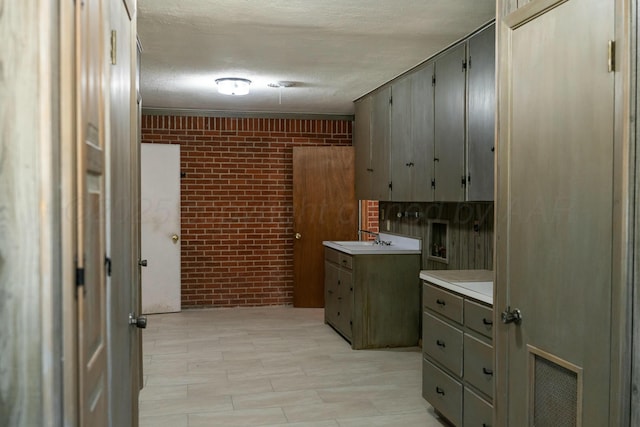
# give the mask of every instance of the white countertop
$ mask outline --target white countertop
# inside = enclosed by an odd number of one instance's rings
[[[424,280],[452,291],[489,304],[493,304],[493,271],[489,270],[424,270],[420,272],[420,279]]]
[[[390,245],[379,244],[375,244],[371,241],[323,241],[323,245],[330,248],[352,255],[372,255],[395,254],[421,254],[421,239],[414,238],[393,234],[383,233],[379,233],[379,240],[385,242],[390,242]]]

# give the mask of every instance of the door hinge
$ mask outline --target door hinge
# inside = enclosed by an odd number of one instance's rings
[[[467,62],[466,60],[462,60],[462,71],[465,71],[467,68]]]
[[[84,286],[85,282],[85,272],[84,268],[76,268],[76,287]]]
[[[117,61],[117,32],[113,29],[111,32],[111,63],[112,65],[116,65]]]
[[[106,272],[108,277],[111,277],[112,266],[112,262],[110,258],[109,257],[105,257],[105,264]]]
[[[615,41],[611,40],[609,40],[608,45],[608,72],[614,72],[615,70]]]
[[[432,86],[435,86],[436,84],[436,78],[435,74],[433,75],[432,76]]]

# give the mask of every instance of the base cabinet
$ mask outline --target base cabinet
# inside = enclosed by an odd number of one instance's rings
[[[468,296],[451,291],[425,281],[423,285],[423,367],[422,390],[423,397],[444,417],[455,426],[469,426],[486,427],[492,426],[494,376],[492,334],[493,310],[491,305],[475,300]]]
[[[420,254],[351,255],[331,248],[325,248],[325,322],[330,325],[348,341],[354,349],[416,346],[419,340],[420,308]]]

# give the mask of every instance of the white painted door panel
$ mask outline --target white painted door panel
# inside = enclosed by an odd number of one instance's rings
[[[165,144],[141,144],[141,229],[142,241],[141,246],[142,258],[147,260],[147,266],[142,269],[142,312],[146,314],[153,313],[176,312],[181,310],[180,261],[180,146]]]

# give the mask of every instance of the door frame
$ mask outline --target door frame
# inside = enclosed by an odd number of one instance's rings
[[[640,290],[632,266],[640,266],[635,256],[637,244],[640,240],[638,229],[640,223],[635,208],[636,194],[640,196],[640,180],[636,172],[640,166],[635,160],[636,129],[629,117],[636,117],[635,104],[639,93],[632,78],[635,74],[635,62],[638,56],[637,42],[633,36],[637,27],[637,0],[615,0],[615,22],[614,131],[614,197],[612,246],[613,250],[611,342],[611,389],[609,405],[610,425],[629,425],[632,408],[635,418],[640,420],[640,402],[638,398],[631,402],[631,391],[632,355],[634,367],[640,368],[640,344],[632,341],[632,332],[640,340],[640,326],[635,324],[632,331],[633,309],[640,314],[640,302],[633,302],[633,289]],[[501,322],[500,314],[508,302],[507,287],[503,280],[507,277],[506,264],[501,264],[500,259],[507,259],[506,245],[500,243],[499,221],[508,217],[508,206],[505,202],[508,189],[500,187],[500,182],[508,182],[508,170],[509,148],[501,148],[501,143],[509,140],[510,85],[511,73],[509,56],[512,30],[564,2],[577,0],[533,0],[517,8],[518,0],[499,0],[496,21],[496,87],[497,93],[495,195],[496,205],[494,245],[496,252],[494,260],[495,283],[494,290],[494,322]],[[494,419],[497,426],[507,426],[508,391],[507,375],[497,375],[495,383]],[[506,372],[507,360],[506,353],[498,350],[507,346],[508,336],[507,328],[497,328],[495,335],[495,362],[499,372]],[[640,376],[635,369],[635,384],[640,380]],[[503,117],[505,124],[500,124]]]

